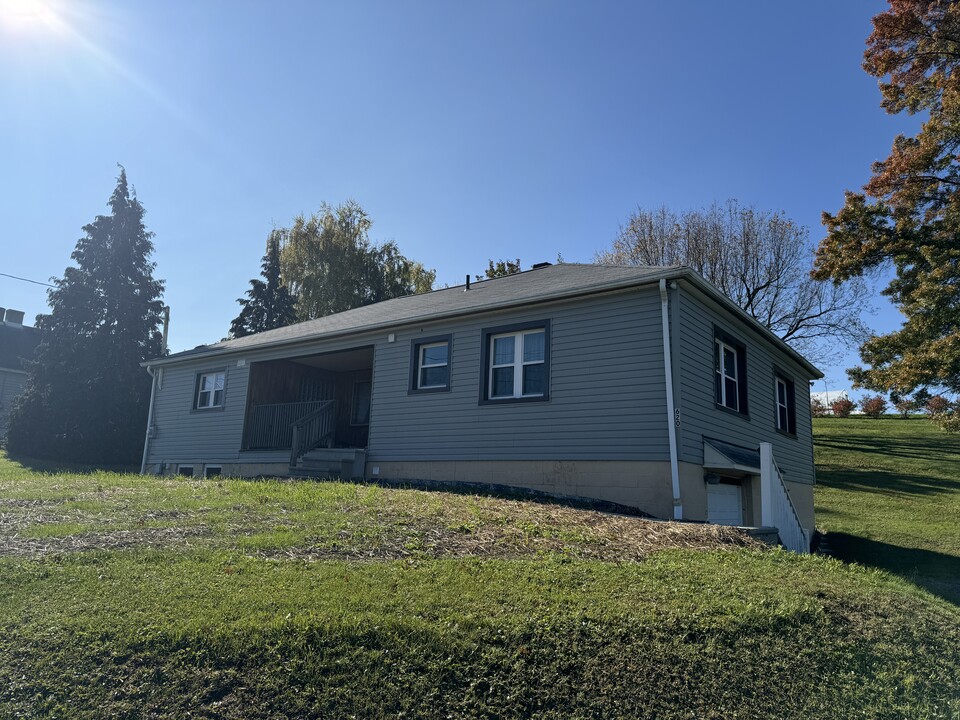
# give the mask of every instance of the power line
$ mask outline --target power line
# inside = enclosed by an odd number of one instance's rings
[[[5,273],[0,272],[0,276],[2,276],[38,285],[49,287],[55,287],[57,286],[47,283],[33,280]]]

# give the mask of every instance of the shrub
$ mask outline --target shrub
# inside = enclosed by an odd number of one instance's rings
[[[813,417],[822,417],[826,416],[828,412],[828,408],[822,401],[817,398],[811,398],[811,413]]]
[[[852,411],[856,406],[852,401],[847,398],[842,398],[834,401],[831,405],[831,409],[833,410],[833,414],[837,417],[845,418],[849,417]]]
[[[882,396],[877,395],[873,396],[867,396],[861,399],[860,403],[860,407],[864,414],[868,417],[876,419],[883,415],[887,409],[887,400]]]
[[[960,412],[943,413],[930,418],[941,429],[949,433],[960,433]]]
[[[908,398],[904,398],[895,404],[897,410],[903,419],[908,419],[911,412],[913,412],[915,408],[915,403],[913,399]]]
[[[951,402],[945,397],[941,395],[937,395],[930,398],[927,403],[926,408],[927,412],[931,415],[934,416],[945,413],[950,409]]]
[[[942,395],[938,395],[933,397],[928,401],[927,408],[930,420],[943,430],[952,433],[956,433],[960,432],[960,400],[951,401]]]

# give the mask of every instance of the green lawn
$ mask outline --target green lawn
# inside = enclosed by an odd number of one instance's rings
[[[41,474],[0,458],[0,717],[49,718],[809,718],[956,718],[960,712],[960,608],[895,575],[820,557],[803,557],[759,546],[732,529],[613,516],[550,503],[335,483],[176,479],[94,472]]]
[[[874,420],[863,418],[823,418],[814,420],[815,446],[818,485],[815,495],[817,522],[838,557],[898,574],[960,604],[960,436],[946,434],[922,417],[906,419],[886,417]]]

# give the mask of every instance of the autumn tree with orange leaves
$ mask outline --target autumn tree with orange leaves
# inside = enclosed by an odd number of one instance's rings
[[[891,0],[889,9],[873,18],[873,31],[868,39],[862,67],[879,81],[884,111],[922,116],[925,120],[916,136],[897,136],[888,159],[874,164],[873,173],[861,193],[847,192],[845,204],[836,215],[822,214],[828,233],[818,248],[814,275],[839,282],[891,265],[897,274],[883,292],[903,313],[906,321],[898,331],[870,338],[859,351],[866,366],[847,371],[856,385],[876,390],[908,392],[918,387],[937,386],[960,392],[960,3],[925,0]]]

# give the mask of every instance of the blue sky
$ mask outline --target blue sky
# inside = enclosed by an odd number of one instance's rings
[[[437,270],[439,283],[456,284],[484,269],[489,258],[521,258],[524,267],[543,260],[590,261],[638,205],[696,208],[729,198],[784,213],[821,238],[820,212],[840,208],[844,189],[858,189],[868,178],[870,163],[886,156],[894,134],[911,126],[880,111],[876,82],[859,68],[872,15],[884,8],[883,2],[544,2],[256,2],[243,0],[157,3],[98,0],[0,0],[0,272],[43,281],[62,274],[83,225],[103,212],[121,162],[147,210],[147,226],[156,233],[156,276],[166,281],[165,301],[172,307],[171,349],[180,350],[223,337],[259,264],[269,230],[327,203],[356,199],[373,218],[373,239],[396,241],[405,254]],[[44,288],[0,276],[0,304],[35,315],[46,310]],[[883,332],[899,325],[897,312],[879,295],[872,327]],[[826,369],[831,388],[848,386],[842,367],[856,360],[853,352],[838,366]]]

